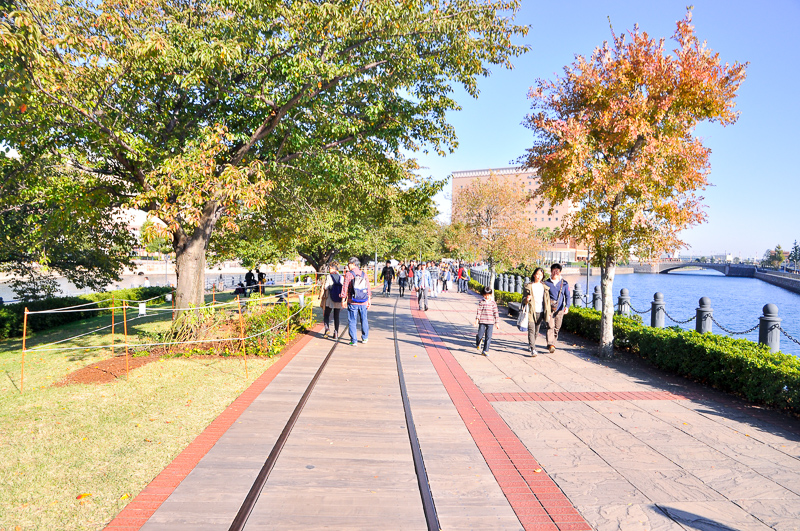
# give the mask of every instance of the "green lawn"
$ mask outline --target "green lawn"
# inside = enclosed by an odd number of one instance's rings
[[[248,359],[248,379],[241,358],[177,358],[163,359],[132,371],[130,381],[120,380],[108,384],[55,387],[51,384],[71,372],[110,355],[110,351],[90,349],[107,341],[106,331],[66,342],[62,346],[79,346],[89,350],[29,353],[26,357],[24,394],[19,392],[21,340],[0,341],[0,367],[3,371],[0,389],[0,510],[0,530],[31,529],[101,529],[226,407],[273,363],[273,359]],[[29,349],[110,324],[110,314],[37,334],[27,342]],[[170,312],[135,320],[128,329],[130,335],[167,329],[171,321]],[[222,294],[216,300],[225,300],[230,295]]]

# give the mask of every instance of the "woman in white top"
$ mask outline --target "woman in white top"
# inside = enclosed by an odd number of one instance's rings
[[[524,286],[522,304],[527,305],[528,313],[528,340],[531,357],[535,357],[538,354],[536,350],[535,345],[541,324],[549,322],[551,315],[550,292],[548,288],[543,284],[544,272],[542,268],[536,268],[532,277],[532,281]]]

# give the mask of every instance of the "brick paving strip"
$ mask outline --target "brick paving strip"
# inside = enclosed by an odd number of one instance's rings
[[[416,300],[411,299],[412,314],[421,340],[442,382],[505,495],[526,531],[548,531],[589,530],[593,529],[573,506],[563,492],[545,472],[524,445],[492,406],[488,398],[474,383],[450,352],[432,326],[425,313],[419,310]]]
[[[609,392],[541,392],[519,393],[483,393],[487,400],[491,402],[514,402],[533,401],[540,402],[563,401],[603,401],[626,400],[685,400],[686,396],[678,395],[664,391],[653,391]]]
[[[318,324],[292,346],[236,399],[122,510],[104,529],[111,531],[138,531],[156,511],[223,435],[294,357],[299,352],[310,342],[313,336],[310,332],[320,332],[323,324]]]

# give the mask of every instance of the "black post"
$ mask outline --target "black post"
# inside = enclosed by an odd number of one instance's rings
[[[696,310],[696,331],[700,333],[712,332],[712,323],[711,319],[713,312],[711,306],[709,297],[702,297],[699,301],[699,306]]]
[[[572,298],[573,299],[572,304],[575,307],[582,307],[582,297],[581,286],[579,283],[575,283],[573,291]]]
[[[781,318],[778,317],[778,307],[774,304],[768,304],[763,307],[763,316],[759,318],[759,343],[766,345],[770,348],[771,352],[776,352],[780,350],[780,328]]]
[[[599,286],[595,286],[592,300],[593,308],[598,311],[602,311],[602,298],[601,287]]]
[[[630,316],[630,300],[629,292],[627,288],[622,288],[618,300],[618,314],[625,316]]]
[[[658,328],[665,328],[665,302],[662,293],[658,292],[654,294],[654,299],[651,303],[651,327]]]

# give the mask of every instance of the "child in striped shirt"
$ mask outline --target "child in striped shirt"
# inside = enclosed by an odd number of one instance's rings
[[[493,327],[499,327],[499,312],[490,287],[484,287],[482,291],[483,299],[478,305],[477,313],[475,323],[478,328],[478,332],[476,338],[476,349],[483,355],[488,357],[488,351],[492,337]]]

